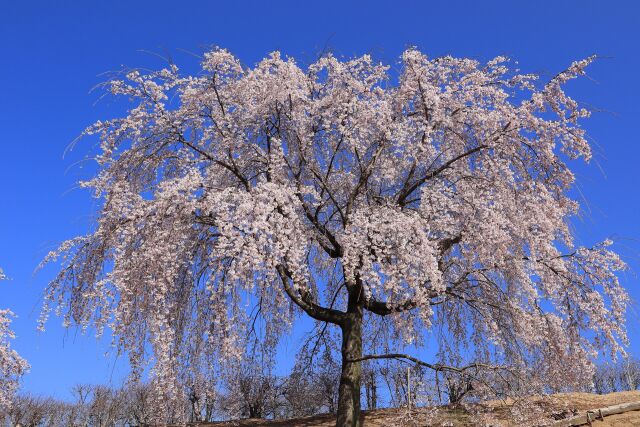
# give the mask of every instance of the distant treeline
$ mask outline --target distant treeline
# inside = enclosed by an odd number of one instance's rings
[[[75,385],[71,391],[72,399],[65,401],[47,397],[24,394],[18,395],[13,406],[3,417],[3,426],[12,427],[69,427],[138,427],[155,425],[161,423],[202,422],[246,418],[283,419],[327,413],[335,413],[337,406],[338,383],[334,371],[338,366],[325,366],[324,370],[305,373],[296,370],[287,376],[276,376],[256,370],[245,370],[229,381],[226,386],[206,395],[199,395],[192,391],[181,404],[170,408],[159,408],[151,384],[132,384],[117,388],[100,385]],[[406,369],[402,364],[384,368],[364,364],[362,389],[363,399],[368,409],[384,406],[402,407],[410,400],[417,404],[416,395],[408,396]],[[593,392],[602,394],[640,389],[640,359],[628,357],[614,362],[597,364],[593,380]],[[447,382],[444,387],[445,400],[440,403],[456,404],[463,400],[471,387],[459,379],[455,382]],[[414,381],[419,382],[419,372],[413,370]],[[162,420],[157,419],[159,413],[165,414]]]

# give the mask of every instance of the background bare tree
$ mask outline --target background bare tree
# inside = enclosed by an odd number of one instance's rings
[[[139,383],[134,383],[125,388],[126,403],[125,407],[126,423],[133,427],[145,427],[150,426],[154,418],[153,409],[153,403],[151,385]]]
[[[272,360],[270,355],[263,353],[259,345],[252,349],[252,354],[242,360],[238,366],[232,366],[225,372],[225,391],[220,402],[227,416],[234,418],[275,418],[279,412],[279,408],[282,402],[281,398],[283,390],[281,379],[272,374]]]
[[[598,364],[595,371],[593,379],[593,385],[595,393],[603,394],[620,391],[630,391],[640,389],[640,360],[632,357],[619,358],[616,362],[602,363]]]
[[[33,427],[39,427],[45,425],[53,425],[53,421],[57,419],[57,413],[59,409],[56,402],[52,399],[44,397],[36,396],[29,394],[24,395],[18,395],[14,400],[13,404],[6,414],[4,423],[10,426]]]
[[[369,362],[365,362],[363,365],[362,379],[363,383],[363,387],[365,394],[365,398],[366,408],[370,410],[378,408],[379,393],[378,388],[379,373],[376,364]]]

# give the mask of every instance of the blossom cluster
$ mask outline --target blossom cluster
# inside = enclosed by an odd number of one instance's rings
[[[625,266],[607,244],[577,248],[568,223],[579,207],[567,194],[575,179],[567,162],[578,157],[588,161],[592,153],[579,121],[589,113],[563,91],[563,84],[583,73],[593,58],[577,62],[542,86],[536,76],[512,70],[503,56],[486,63],[450,57],[430,58],[413,48],[403,53],[397,76],[367,55],[344,61],[328,54],[305,68],[275,52],[250,69],[223,48],[205,53],[200,74],[183,77],[175,65],[147,74],[132,70],[107,86],[114,95],[134,100],[127,116],[95,123],[84,134],[100,139],[99,173],[81,185],[93,190],[101,205],[95,229],[87,236],[65,243],[48,258],[61,262],[61,272],[50,284],[46,307],[56,307],[68,322],[114,330],[114,345],[127,352],[136,371],[141,373],[145,361],[153,363],[153,373],[166,399],[180,394],[180,378],[198,378],[198,371],[215,372],[223,362],[241,357],[256,311],[269,322],[262,338],[273,347],[299,311],[336,323],[357,289],[358,303],[372,315],[390,316],[393,333],[405,342],[419,342],[426,330],[438,330],[442,344],[440,359],[498,364],[514,367],[532,376],[524,389],[581,382],[591,356],[603,349],[618,351],[625,342],[624,315],[628,299],[615,274]]]
[[[11,319],[14,315],[9,309],[0,309],[0,414],[11,406],[12,400],[19,385],[19,380],[28,368],[28,364],[16,351],[11,348],[11,340],[15,338],[15,334],[10,328]],[[0,281],[7,278],[0,267]]]

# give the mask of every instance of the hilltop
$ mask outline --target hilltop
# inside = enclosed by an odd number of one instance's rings
[[[487,419],[492,418],[492,425],[510,426],[519,425],[551,425],[576,414],[583,414],[587,411],[620,404],[640,401],[640,391],[631,391],[601,395],[589,393],[560,393],[535,400],[537,411],[531,411],[529,419],[523,424],[506,421],[511,403],[495,401],[479,406],[478,409],[487,414]],[[428,409],[419,409],[410,414],[406,409],[382,409],[364,412],[364,427],[417,426],[472,426],[478,423],[470,420],[469,414],[461,410],[454,410],[443,408],[435,420],[433,416],[433,411]],[[315,416],[286,420],[273,421],[258,419],[252,419],[224,422],[202,424],[199,426],[233,427],[333,427],[336,419],[330,415]],[[640,409],[606,417],[592,422],[594,427],[617,427],[640,426]]]

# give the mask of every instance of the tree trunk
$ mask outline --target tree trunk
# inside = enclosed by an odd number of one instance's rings
[[[361,416],[360,394],[361,372],[361,361],[354,362],[350,361],[362,357],[362,318],[363,314],[362,309],[355,304],[349,304],[348,318],[341,327],[342,331],[342,346],[341,350],[342,358],[342,368],[339,389],[337,418],[336,427],[361,427],[362,423]]]

